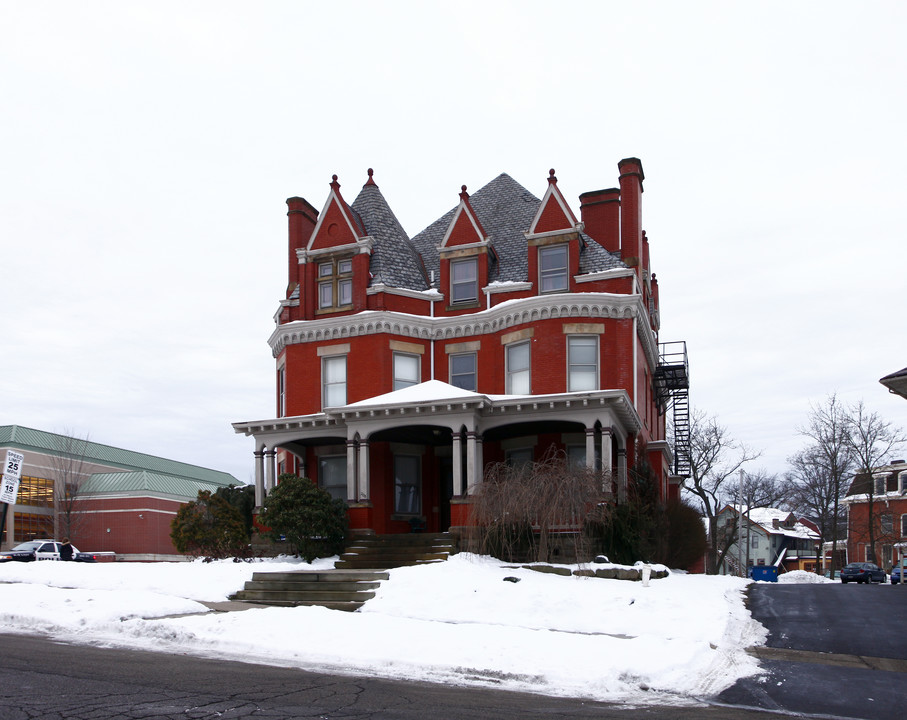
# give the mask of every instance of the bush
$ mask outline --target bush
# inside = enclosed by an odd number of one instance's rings
[[[238,486],[230,485],[232,486],[219,488],[215,491],[215,495],[222,497],[238,510],[245,526],[247,538],[250,539],[252,534],[255,503],[255,489],[254,485],[246,485]]]
[[[240,512],[223,497],[200,489],[196,500],[181,506],[171,523],[171,538],[175,547],[179,552],[198,557],[217,559],[228,557],[247,557],[249,553],[249,536],[245,528]]]
[[[348,526],[347,507],[344,501],[332,498],[328,492],[318,487],[308,479],[284,473],[279,479],[279,483],[266,497],[259,518],[259,523],[268,529],[265,534],[273,541],[285,540],[295,553],[310,562],[317,557],[325,557],[339,553],[343,548]]]

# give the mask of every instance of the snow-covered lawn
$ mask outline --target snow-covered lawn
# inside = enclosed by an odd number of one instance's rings
[[[445,563],[391,570],[391,578],[359,612],[349,613],[314,607],[268,608],[225,613],[211,612],[199,601],[222,602],[256,572],[312,568],[294,559],[244,563],[104,563],[95,565],[55,562],[0,564],[0,632],[45,634],[61,640],[191,654],[307,669],[447,683],[491,685],[500,688],[628,703],[690,703],[723,690],[741,677],[759,673],[758,663],[744,649],[764,642],[765,630],[744,607],[743,596],[748,580],[676,573],[649,583],[552,575],[509,566],[486,557],[461,553]],[[333,559],[316,561],[315,567],[331,567]]]

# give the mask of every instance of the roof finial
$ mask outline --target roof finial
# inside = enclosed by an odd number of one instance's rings
[[[365,185],[376,185],[376,184],[373,179],[373,172],[374,172],[372,168],[368,168],[367,172],[368,176],[368,179]]]
[[[469,194],[465,191],[467,191],[467,187],[465,184],[461,186],[461,191],[459,195],[459,196],[462,200],[466,200],[469,198]]]
[[[556,184],[557,183],[557,179],[555,175],[555,170],[556,169],[552,168],[549,171],[549,175],[548,182],[552,184]]]
[[[340,186],[338,182],[338,177],[336,174],[332,175],[332,183],[331,181],[330,186],[334,191],[339,190]]]

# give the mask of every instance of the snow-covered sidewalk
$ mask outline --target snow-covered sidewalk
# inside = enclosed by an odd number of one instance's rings
[[[636,582],[543,574],[480,556],[460,554],[441,564],[391,570],[391,578],[359,612],[347,613],[315,607],[267,608],[227,613],[210,612],[202,602],[219,602],[240,588],[253,572],[331,567],[334,559],[317,561],[313,566],[287,559],[250,563],[215,562],[141,564],[9,563],[0,565],[0,632],[43,634],[65,641],[183,653],[325,671],[447,683],[491,685],[500,688],[628,703],[689,703],[720,692],[741,677],[759,673],[758,663],[744,649],[765,642],[765,629],[745,609],[742,596],[748,581],[725,577],[674,574],[646,585]]]

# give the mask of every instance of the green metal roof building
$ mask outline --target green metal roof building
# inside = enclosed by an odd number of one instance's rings
[[[119,559],[159,560],[180,558],[169,539],[170,522],[181,504],[195,500],[200,490],[215,491],[219,488],[243,484],[229,473],[68,436],[15,425],[0,426],[0,456],[10,449],[22,452],[25,457],[16,504],[6,509],[6,526],[0,544],[4,549],[33,538],[69,535],[80,551],[113,551]],[[68,486],[70,493],[67,501],[65,490]]]

